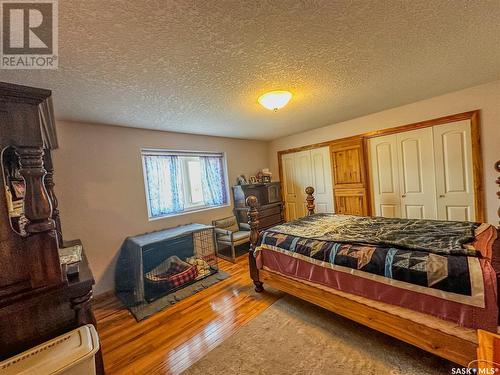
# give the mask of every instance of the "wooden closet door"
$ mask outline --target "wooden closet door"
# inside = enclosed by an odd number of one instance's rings
[[[364,187],[364,176],[363,153],[361,142],[357,141],[353,142],[343,142],[330,148],[331,152],[333,167],[333,179],[335,188],[357,188]]]
[[[398,133],[397,136],[401,200],[401,217],[412,219],[437,219],[435,176],[434,149],[432,127]]]
[[[376,216],[391,217],[401,217],[401,197],[399,185],[399,175],[397,151],[397,138],[396,134],[391,134],[370,139],[368,144],[370,160],[372,182],[373,202],[374,213]]]
[[[472,153],[470,120],[463,121],[442,125],[435,126],[433,130],[436,165],[437,213],[437,219],[457,221],[475,221],[475,208]]]
[[[335,212],[339,214],[348,214],[353,215],[364,216],[368,215],[368,210],[366,197],[366,193],[365,189],[336,189],[335,192]]]
[[[369,213],[367,202],[367,192],[365,170],[365,165],[363,147],[363,139],[360,137],[343,140],[333,142],[330,146],[331,157],[333,170],[333,175],[335,203],[335,211],[341,214],[368,215]]]

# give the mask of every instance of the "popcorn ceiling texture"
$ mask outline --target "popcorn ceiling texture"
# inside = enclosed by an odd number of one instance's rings
[[[57,119],[101,123],[171,131],[267,140],[311,129],[494,80],[500,79],[500,1],[435,0],[387,1],[283,1],[101,0],[59,0],[59,70],[0,71],[0,80],[53,89]],[[258,106],[257,96],[271,89],[287,89],[296,94],[290,105],[276,114]]]

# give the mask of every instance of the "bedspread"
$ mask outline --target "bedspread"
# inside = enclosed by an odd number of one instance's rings
[[[404,289],[411,289],[426,294],[478,307],[484,307],[484,287],[483,276],[479,258],[470,256],[442,255],[427,252],[374,245],[360,244],[350,244],[303,238],[274,232],[274,228],[268,231],[263,232],[260,237],[257,252],[263,249],[271,250],[342,272],[348,273]]]
[[[439,254],[477,255],[477,251],[472,247],[465,245],[475,239],[474,233],[479,224],[470,222],[456,222],[436,220],[424,220],[393,218],[355,216],[323,213],[313,215],[280,225],[276,226],[270,229],[274,232],[311,239],[349,243],[363,243],[395,247],[404,249],[419,250]]]
[[[424,313],[457,323],[462,326],[496,332],[498,315],[496,275],[491,263],[493,243],[497,232],[493,226],[486,224],[464,223],[447,223],[437,226],[439,233],[428,226],[435,221],[427,221],[420,223],[408,223],[396,218],[390,232],[382,228],[377,232],[372,228],[376,238],[369,238],[370,229],[362,233],[353,223],[359,223],[366,229],[373,220],[383,222],[377,218],[362,218],[358,219],[345,215],[320,214],[270,228],[260,233],[255,252],[257,268],[264,269],[321,286]],[[403,241],[404,246],[397,246],[400,240],[394,235],[406,227],[411,229]],[[418,233],[429,228],[425,245],[420,246]],[[365,239],[362,243],[356,242],[356,237]],[[451,238],[443,238],[444,233]],[[342,222],[349,228],[344,229]]]

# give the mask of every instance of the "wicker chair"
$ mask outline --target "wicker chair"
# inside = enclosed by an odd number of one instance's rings
[[[218,256],[234,263],[236,259],[235,247],[250,242],[250,226],[245,223],[238,224],[237,220],[235,216],[231,216],[222,219],[214,220],[212,223],[215,229],[217,245],[229,246],[231,249],[231,256],[228,257],[218,252]]]

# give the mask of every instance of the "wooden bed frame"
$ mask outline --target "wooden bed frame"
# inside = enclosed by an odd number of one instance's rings
[[[246,201],[249,208],[249,224],[251,228],[249,261],[250,275],[254,283],[256,292],[262,292],[264,282],[272,287],[317,305],[345,317],[420,348],[466,367],[477,358],[477,343],[455,336],[413,321],[335,294],[317,286],[267,270],[257,268],[256,261],[253,253],[259,237],[258,202],[256,196],[249,196]],[[493,255],[492,264],[497,274],[497,285],[500,277],[500,240],[498,236],[493,247]],[[314,214],[315,206],[312,186],[306,189],[308,215]],[[500,172],[500,161],[495,164],[496,171]],[[500,186],[500,176],[496,181]]]

